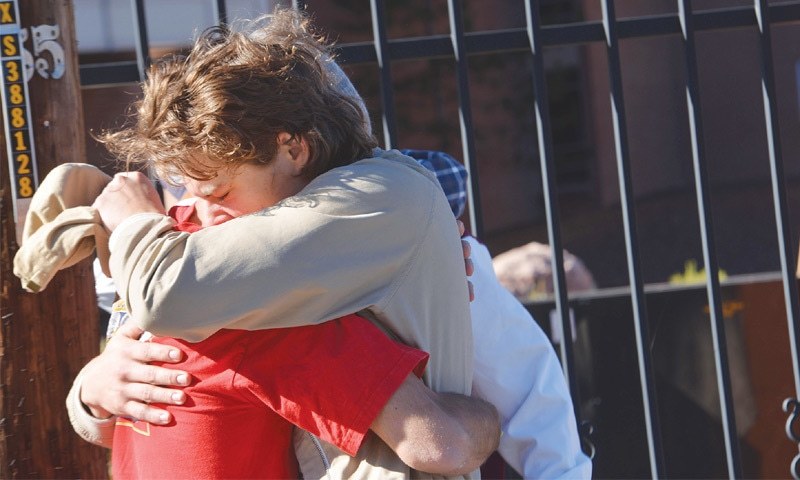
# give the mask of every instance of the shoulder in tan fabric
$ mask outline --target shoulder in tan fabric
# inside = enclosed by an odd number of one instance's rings
[[[103,226],[98,213],[91,205],[112,178],[90,164],[67,163],[54,168],[43,181],[34,195],[26,218],[20,247],[14,258],[14,274],[21,279],[23,288],[33,293],[43,290],[59,270],[67,268],[92,254],[96,248],[104,273],[108,273],[108,233]]]

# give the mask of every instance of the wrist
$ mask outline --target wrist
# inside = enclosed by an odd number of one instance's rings
[[[104,420],[110,418],[112,414],[95,403],[85,397],[85,391],[82,384],[78,383],[78,399],[81,406],[87,414],[99,420]],[[80,377],[79,381],[83,379]]]
[[[81,405],[88,414],[95,418],[99,420],[105,420],[111,417],[112,415],[111,413],[99,407],[93,407],[86,404],[81,401]]]

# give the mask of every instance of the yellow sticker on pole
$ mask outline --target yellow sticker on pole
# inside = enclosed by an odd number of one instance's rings
[[[2,75],[1,90],[5,136],[12,188],[12,199],[14,214],[14,220],[18,227],[18,238],[20,233],[20,227],[30,204],[30,200],[38,186],[38,176],[30,109],[29,94],[25,76],[24,50],[22,44],[22,30],[19,19],[19,11],[17,1],[0,1],[0,71]]]

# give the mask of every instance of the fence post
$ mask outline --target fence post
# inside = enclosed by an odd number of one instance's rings
[[[37,173],[41,178],[59,163],[85,161],[84,128],[72,2],[61,0],[0,1],[0,50],[6,102],[3,106],[4,140],[0,156],[0,187],[3,193],[0,208],[0,374],[0,478],[107,478],[107,453],[81,440],[71,429],[63,402],[76,372],[97,352],[99,345],[96,301],[90,260],[58,274],[43,293],[31,294],[22,291],[19,280],[12,274],[12,260],[18,248],[17,239],[25,202],[35,189]],[[19,96],[24,93],[25,77],[29,77],[25,101]],[[19,80],[13,70],[20,68],[23,79]]]

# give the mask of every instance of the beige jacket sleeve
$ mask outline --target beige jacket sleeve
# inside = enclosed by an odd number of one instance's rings
[[[48,174],[33,197],[26,218],[20,247],[14,258],[14,274],[21,279],[23,289],[32,292],[39,292],[46,287],[58,271],[69,267],[92,254],[96,248],[104,272],[108,273],[108,235],[96,210],[90,206],[111,178],[91,164],[67,163],[56,167]]]
[[[155,334],[199,341],[222,327],[248,329],[286,327],[318,323],[369,307],[386,305],[414,263],[425,259],[415,258],[415,251],[428,233],[435,195],[442,195],[433,175],[412,160],[395,152],[382,152],[383,158],[368,159],[321,175],[297,195],[272,208],[191,234],[172,232],[173,221],[161,215],[146,214],[129,218],[116,229],[111,238],[111,272],[120,292],[141,327]]]

